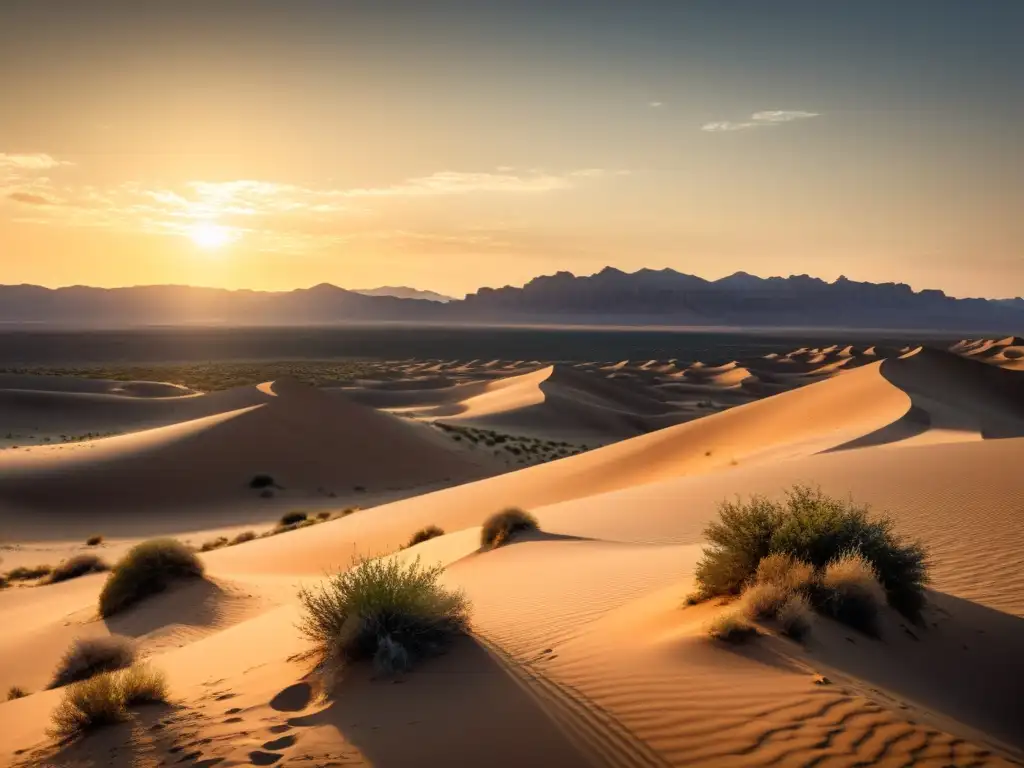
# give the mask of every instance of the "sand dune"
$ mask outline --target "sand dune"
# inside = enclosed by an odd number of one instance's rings
[[[321,524],[202,555],[212,580],[169,591],[112,622],[94,618],[102,574],[44,587],[0,591],[0,686],[24,685],[38,692],[2,705],[5,725],[0,764],[157,764],[187,757],[195,764],[516,765],[1019,765],[1024,758],[1024,656],[1024,529],[1017,473],[1024,450],[1024,373],[1014,369],[1020,340],[969,340],[944,351],[911,347],[901,351],[836,345],[721,365],[674,366],[653,360],[573,366],[502,367],[499,361],[431,361],[386,384],[321,392],[286,380],[223,395],[226,408],[106,440],[0,454],[0,522],[22,539],[37,537],[55,519],[174,510],[254,502],[246,481],[257,471],[270,472],[287,490],[468,481]],[[879,641],[821,619],[805,647],[772,634],[738,652],[707,640],[706,625],[724,608],[712,603],[681,609],[703,546],[702,532],[722,499],[758,493],[776,496],[797,482],[889,511],[899,532],[922,539],[931,550],[933,581],[924,626],[911,627],[887,612]],[[449,533],[393,555],[444,564],[444,582],[464,590],[474,605],[474,636],[391,686],[357,668],[326,702],[315,697],[296,624],[295,588],[347,563],[353,553],[392,554],[417,528],[438,524]],[[151,661],[167,672],[179,707],[160,714],[162,726],[107,731],[59,750],[42,733],[60,691],[39,691],[71,637],[111,632],[136,636]],[[589,428],[615,439],[633,419],[639,433],[684,411],[672,398],[697,382],[737,395],[734,407],[623,440],[580,455],[500,475],[421,420],[441,419],[524,430]],[[545,531],[494,552],[479,553],[477,526],[496,509],[513,504],[531,509]],[[185,413],[209,396],[174,398]],[[51,394],[125,398],[104,391]],[[177,524],[160,512],[151,516],[164,528]],[[404,419],[354,402],[407,413]]]

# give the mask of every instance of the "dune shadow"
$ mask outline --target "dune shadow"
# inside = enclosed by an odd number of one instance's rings
[[[222,605],[225,594],[223,589],[215,583],[203,578],[196,578],[174,584],[164,591],[148,597],[120,612],[103,620],[110,632],[131,637],[140,637],[170,625],[184,625],[202,627],[215,625],[223,616]]]
[[[900,442],[922,434],[932,428],[932,420],[930,414],[924,409],[912,404],[904,415],[895,421],[874,431],[822,452],[828,453]]]
[[[491,652],[470,636],[457,640],[448,653],[425,661],[403,678],[375,679],[367,665],[353,666],[333,691],[326,707],[312,713],[289,718],[288,725],[300,728],[333,727],[371,765],[481,765],[516,768],[527,765],[556,765],[567,768],[591,764],[539,704]],[[282,712],[310,701],[311,689],[304,683],[289,686],[274,697],[271,706]]]

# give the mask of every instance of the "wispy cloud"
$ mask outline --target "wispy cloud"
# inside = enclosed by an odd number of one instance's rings
[[[38,171],[39,170],[46,170],[65,165],[72,165],[68,162],[59,160],[47,154],[12,154],[0,153],[0,168],[5,169]]]
[[[650,101],[648,104],[649,107],[654,108],[660,108],[665,106],[665,102],[659,101]]]
[[[818,117],[820,113],[798,110],[770,110],[753,113],[747,121],[717,121],[706,123],[700,128],[703,132],[731,132],[754,128],[771,127],[786,123]]]
[[[256,179],[221,181],[196,180],[169,185],[134,181],[100,187],[59,183],[49,177],[48,170],[66,163],[49,155],[0,155],[11,172],[0,176],[0,204],[7,200],[33,209],[32,215],[18,214],[18,221],[56,225],[94,227],[166,235],[187,235],[200,226],[217,224],[244,238],[249,247],[265,250],[295,251],[370,237],[392,241],[428,243],[437,248],[489,248],[502,245],[499,238],[461,233],[443,235],[386,228],[386,234],[371,234],[375,222],[378,227],[391,201],[409,200],[480,195],[537,196],[625,175],[629,171],[600,168],[584,168],[559,172],[502,166],[490,171],[441,171],[388,184],[362,187],[286,183]]]

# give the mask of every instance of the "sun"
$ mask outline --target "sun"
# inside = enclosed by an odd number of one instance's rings
[[[193,225],[186,230],[187,235],[198,247],[209,250],[216,250],[232,242],[237,237],[237,233],[232,228],[210,222],[201,222]]]

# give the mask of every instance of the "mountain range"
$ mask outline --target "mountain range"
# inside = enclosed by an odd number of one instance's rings
[[[914,329],[967,332],[1019,332],[1024,326],[1024,299],[953,298],[938,290],[915,291],[906,284],[859,282],[842,277],[831,283],[808,275],[763,278],[741,272],[714,281],[668,269],[628,273],[609,267],[591,276],[576,276],[568,272],[534,278],[522,287],[482,288],[460,300],[414,289],[382,288],[367,292],[348,290],[327,284],[280,293],[177,286],[143,286],[107,289],[78,286],[54,289],[30,285],[0,286],[0,323],[85,327],[120,327],[161,324],[292,325],[365,322],[626,325],[652,325],[697,327]]]

